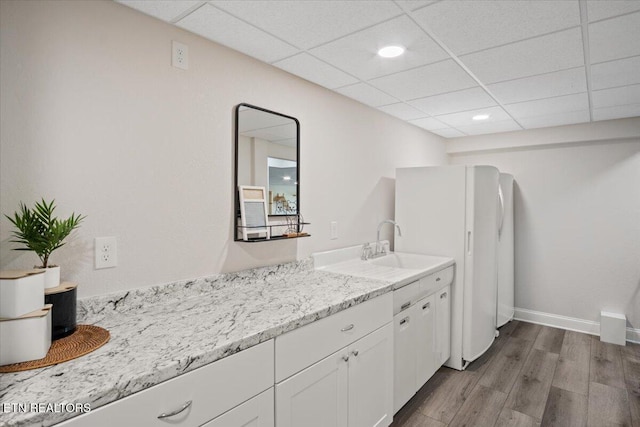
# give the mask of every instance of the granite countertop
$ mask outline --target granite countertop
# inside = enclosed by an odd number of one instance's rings
[[[279,335],[390,291],[394,288],[392,282],[361,278],[314,270],[310,260],[219,275],[82,300],[78,300],[78,323],[98,325],[110,331],[111,340],[91,354],[54,366],[11,374],[0,374],[0,426],[49,426],[77,415],[64,412],[20,412],[8,410],[4,405],[23,403],[69,403],[90,404],[92,410],[275,337]]]

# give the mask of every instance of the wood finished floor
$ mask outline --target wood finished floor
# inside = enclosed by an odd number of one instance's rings
[[[490,349],[463,372],[442,367],[395,416],[392,427],[493,426],[501,427],[514,426],[627,426],[640,427],[640,345],[627,343],[625,347],[600,342],[598,337],[523,322],[513,321],[500,328],[500,335]]]

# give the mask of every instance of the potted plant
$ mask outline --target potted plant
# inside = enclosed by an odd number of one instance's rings
[[[45,268],[45,288],[59,287],[60,281],[60,267],[48,264],[51,253],[65,244],[63,241],[73,230],[77,228],[85,217],[74,213],[67,219],[61,220],[53,216],[55,199],[48,203],[43,198],[40,202],[36,202],[34,208],[30,209],[20,201],[20,210],[12,217],[5,215],[18,230],[11,232],[15,239],[11,242],[25,245],[14,250],[34,251],[40,259],[42,265],[35,268]]]

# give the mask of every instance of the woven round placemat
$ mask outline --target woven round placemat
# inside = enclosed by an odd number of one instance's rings
[[[40,368],[68,361],[79,357],[89,353],[97,349],[109,341],[110,335],[107,330],[97,326],[91,325],[78,325],[76,331],[72,334],[66,337],[53,342],[46,356],[42,359],[0,366],[0,373],[7,373],[16,372]]]

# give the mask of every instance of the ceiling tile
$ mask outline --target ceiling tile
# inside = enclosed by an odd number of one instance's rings
[[[311,48],[399,15],[402,11],[394,2],[385,0],[373,1],[327,1],[317,0],[295,1],[280,0],[262,1],[247,1],[228,0],[224,1],[212,1],[211,3],[248,22],[300,48],[307,49]]]
[[[591,74],[592,90],[596,90],[640,83],[640,56],[593,65],[591,67]]]
[[[211,6],[205,5],[176,23],[180,27],[200,35],[206,38],[241,52],[265,62],[271,62],[294,54],[299,51],[291,46]]]
[[[512,118],[500,107],[494,107],[486,108],[463,112],[449,114],[436,116],[435,118],[453,127],[459,128],[462,126],[474,126],[480,123],[484,124],[486,123],[504,121]],[[490,116],[488,119],[481,122],[472,120],[472,117],[481,114],[489,114]]]
[[[336,89],[337,92],[370,106],[375,107],[391,104],[398,102],[396,98],[392,97],[377,89],[365,83],[358,83],[347,86]]]
[[[404,103],[397,103],[389,105],[380,107],[378,109],[389,114],[399,118],[403,120],[410,120],[414,119],[423,118],[427,116],[427,114],[411,106]]]
[[[589,122],[590,120],[590,115],[588,110],[583,110],[581,111],[575,111],[560,113],[536,116],[535,117],[519,118],[519,123],[527,129],[557,126]]]
[[[602,108],[632,104],[640,104],[640,84],[636,85],[628,86],[602,90],[592,92],[592,102],[594,108]]]
[[[607,1],[599,0],[589,0],[587,3],[588,18],[590,22],[602,19],[616,16],[635,11],[640,10],[640,1],[636,0],[611,0]]]
[[[402,100],[409,100],[472,87],[478,85],[463,69],[452,60],[446,60],[441,62],[402,72],[392,75],[371,80],[369,83],[383,91]]]
[[[531,101],[523,102],[503,106],[515,119],[519,120],[523,118],[563,113],[575,111],[589,111],[589,101],[587,93],[583,93],[568,95]]]
[[[461,55],[572,27],[580,24],[580,12],[577,0],[569,1],[442,1],[413,13],[416,19],[432,31],[448,47],[457,55]]]
[[[590,60],[592,64],[605,61],[640,55],[640,12],[595,23],[589,25]]]
[[[481,87],[479,87],[459,91],[418,99],[408,102],[412,105],[432,115],[438,115],[475,109],[493,106],[497,104]]]
[[[593,119],[596,121],[604,120],[608,120],[631,117],[636,117],[640,116],[640,104],[631,104],[627,105],[603,108],[598,108],[593,110]]]
[[[203,1],[193,1],[187,0],[183,1],[163,0],[150,1],[146,0],[114,0],[117,2],[125,5],[162,20],[167,21],[171,21],[196,6],[196,5],[204,3]]]
[[[310,53],[343,70],[365,80],[413,68],[430,63],[436,62],[449,57],[443,50],[410,19],[406,16],[402,16],[358,32],[311,50]],[[400,45],[406,48],[405,54],[395,58],[383,58],[376,54],[380,48],[389,45]]]
[[[515,43],[508,45],[460,57],[462,61],[483,83],[488,84],[576,67],[584,65],[582,42],[582,37],[580,27]]]
[[[445,138],[449,138],[460,137],[466,136],[467,135],[455,129],[449,128],[445,128],[447,129],[431,130],[432,133],[436,134]]]
[[[306,53],[301,53],[292,57],[274,63],[274,65],[284,70],[325,87],[332,89],[355,83],[359,80],[321,61]]]
[[[409,120],[409,123],[413,124],[424,129],[431,131],[443,129],[448,128],[448,126],[440,121],[433,118],[426,117],[414,120]]]
[[[465,133],[469,135],[477,135],[502,132],[522,130],[522,127],[518,125],[515,121],[511,120],[504,120],[502,121],[490,122],[486,122],[472,125],[468,126],[457,126],[456,128],[460,131]]]
[[[584,67],[578,67],[576,68],[529,77],[492,84],[487,86],[488,89],[501,103],[506,104],[582,92],[587,91],[586,79],[586,75]]]
[[[412,11],[423,7],[436,2],[438,0],[396,0],[396,3],[402,7],[403,9]]]

